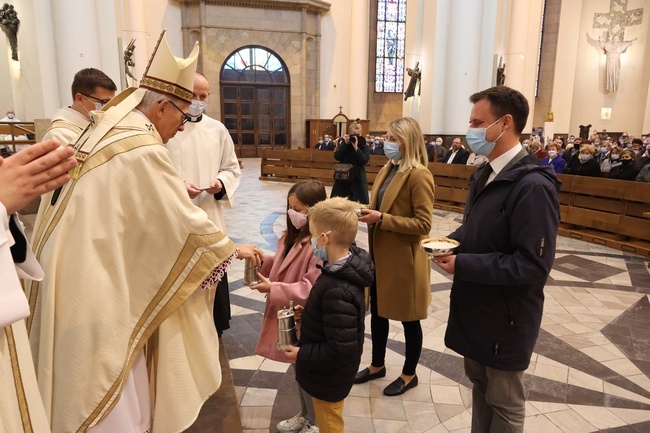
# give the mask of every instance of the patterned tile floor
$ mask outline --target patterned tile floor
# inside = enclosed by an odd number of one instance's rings
[[[529,433],[650,432],[650,285],[649,260],[642,257],[559,236],[555,263],[546,288],[545,310],[539,339],[525,378],[528,396],[525,429]],[[423,349],[418,369],[420,385],[399,397],[386,398],[382,393],[383,388],[401,372],[404,337],[401,325],[391,322],[387,359],[388,378],[354,386],[346,401],[344,413],[347,433],[423,433],[470,432],[471,394],[470,383],[463,373],[462,358],[445,347],[443,340],[448,312],[451,281],[448,275],[433,266],[431,276],[432,302],[427,320],[422,323],[424,335]],[[262,320],[264,296],[242,285],[243,264],[238,260],[229,273],[233,320],[222,338],[230,360],[244,433],[274,433],[276,423],[299,412],[297,388],[292,367],[253,354]],[[283,231],[287,191],[292,184],[258,180],[260,159],[244,159],[244,176],[232,210],[226,212],[229,236],[237,242],[251,242],[269,253],[275,252],[277,236]],[[432,235],[446,235],[460,224],[462,215],[435,210]],[[367,248],[367,229],[360,225],[357,243]],[[370,339],[367,333],[362,366],[370,362]],[[369,315],[365,324],[369,331]]]

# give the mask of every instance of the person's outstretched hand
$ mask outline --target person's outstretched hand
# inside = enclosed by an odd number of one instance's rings
[[[61,147],[58,140],[47,140],[30,146],[4,159],[0,158],[0,200],[10,215],[18,211],[40,195],[53,190],[63,185],[70,180],[70,176],[67,172],[77,166],[77,161],[73,158],[74,150],[70,147]]]
[[[237,246],[239,250],[237,258],[241,260],[248,258],[252,259],[255,266],[261,266],[263,255],[263,251],[258,247],[254,245],[248,244],[241,244]]]

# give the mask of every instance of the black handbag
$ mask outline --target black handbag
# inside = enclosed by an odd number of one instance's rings
[[[334,180],[341,182],[352,182],[354,179],[354,165],[347,163],[336,163],[334,169]]]

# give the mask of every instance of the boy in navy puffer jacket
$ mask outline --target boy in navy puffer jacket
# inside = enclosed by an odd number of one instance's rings
[[[316,280],[302,313],[301,336],[297,347],[290,346],[285,349],[290,357],[296,358],[296,378],[302,389],[312,396],[318,425],[322,432],[343,432],[343,400],[349,393],[359,366],[363,348],[365,307],[364,302],[364,288],[370,286],[374,278],[374,266],[368,253],[352,244],[357,234],[358,220],[356,211],[360,205],[343,198],[337,197],[320,202],[310,209],[309,220],[313,251],[324,263],[321,276]]]

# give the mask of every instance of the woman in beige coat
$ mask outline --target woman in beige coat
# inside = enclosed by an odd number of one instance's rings
[[[420,125],[413,118],[402,118],[392,122],[387,129],[388,140],[384,142],[384,151],[390,160],[377,175],[373,188],[370,208],[358,220],[368,223],[370,251],[375,263],[376,273],[375,283],[371,289],[371,328],[373,348],[371,365],[356,374],[355,384],[386,376],[384,361],[388,336],[389,319],[401,321],[404,327],[406,350],[404,367],[400,376],[384,389],[384,394],[390,396],[399,395],[416,386],[418,382],[415,372],[422,346],[422,332],[420,320],[426,319],[431,298],[430,285],[430,264],[426,255],[419,249],[419,241],[429,235],[432,223],[434,194],[434,179],[427,167],[427,154]]]

